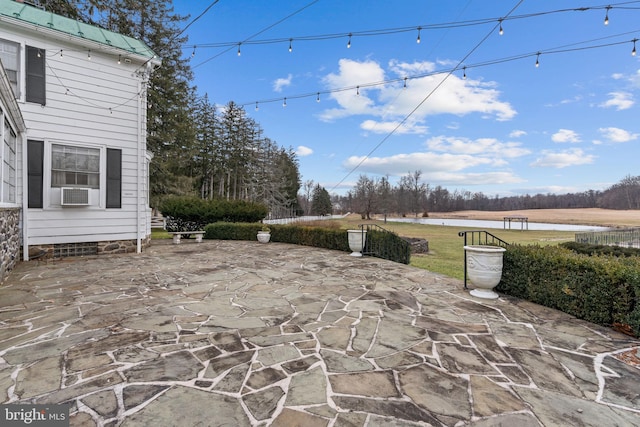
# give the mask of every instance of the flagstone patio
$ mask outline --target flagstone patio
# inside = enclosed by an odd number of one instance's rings
[[[506,297],[488,301],[471,297],[459,281],[401,264],[369,257],[354,258],[345,253],[287,244],[227,241],[184,242],[178,246],[156,242],[142,254],[21,263],[0,289],[0,396],[3,403],[71,403],[71,425],[84,426],[335,426],[571,426],[640,425],[640,341],[538,305]]]

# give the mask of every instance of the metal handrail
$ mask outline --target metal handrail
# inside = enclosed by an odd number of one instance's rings
[[[362,254],[390,260],[389,253],[398,247],[389,248],[377,239],[366,238]],[[361,231],[367,230],[367,235],[372,236],[369,232],[373,231],[383,233],[397,237],[396,238],[393,245],[402,245],[399,249],[410,253],[409,243],[402,239],[397,234],[376,224],[366,223],[364,224],[359,224],[358,227]],[[399,262],[409,263],[409,259]],[[389,241],[386,239],[381,239],[384,241]]]
[[[509,243],[494,235],[484,230],[465,230],[458,233],[458,237],[464,237],[464,246],[471,245],[489,245],[505,247],[509,246]],[[467,290],[467,263],[466,248],[464,251],[464,289]],[[470,234],[470,243],[468,238]]]

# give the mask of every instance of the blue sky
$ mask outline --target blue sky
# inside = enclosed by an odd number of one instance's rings
[[[211,102],[222,105],[232,101],[245,105],[246,113],[259,123],[267,137],[298,152],[302,181],[313,180],[332,193],[345,194],[363,173],[374,179],[387,175],[393,183],[400,176],[420,169],[425,184],[501,196],[526,194],[579,192],[604,189],[628,175],[640,175],[640,54],[632,56],[633,38],[640,38],[640,2],[601,3],[596,1],[519,0],[277,0],[220,0],[184,32],[190,38],[183,52],[190,59],[199,96],[207,93]],[[175,12],[198,17],[213,1],[174,0]]]

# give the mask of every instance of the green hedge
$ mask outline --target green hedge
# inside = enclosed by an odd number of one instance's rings
[[[563,311],[579,318],[605,326],[616,326],[640,337],[640,261],[637,257],[619,258],[608,256],[590,256],[579,254],[558,246],[528,246],[510,245],[504,255],[503,275],[500,283],[496,289],[500,292]]]
[[[347,230],[294,225],[275,225],[268,225],[271,235],[270,241],[302,245],[349,252],[348,235]],[[218,222],[204,226],[205,234],[204,239],[235,240],[256,240],[257,232],[263,229],[264,224],[260,223],[245,224],[239,223],[235,224],[224,222]],[[410,245],[399,237],[388,233],[375,232],[370,234],[373,241],[379,242],[382,248],[389,248],[380,250],[374,256],[396,262],[408,264],[410,259]],[[401,243],[395,242],[395,246],[390,246],[393,236]],[[399,244],[402,249],[397,248]]]
[[[573,241],[575,242],[564,242],[559,245],[580,254],[593,255],[610,255],[619,257],[622,256],[626,257],[635,256],[640,256],[640,249],[616,246],[604,245],[597,245],[586,243],[581,243]]]
[[[178,196],[165,198],[158,207],[167,220],[167,231],[187,231],[202,230],[208,224],[221,221],[228,222],[256,222],[262,220],[268,213],[267,207],[261,204],[237,200],[204,200],[196,197]]]

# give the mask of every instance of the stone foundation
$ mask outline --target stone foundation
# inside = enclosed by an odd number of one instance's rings
[[[21,210],[20,208],[0,208],[0,282],[1,284],[14,267],[19,257],[21,243],[19,226]]]
[[[108,241],[59,244],[35,245],[29,247],[29,260],[47,260],[79,256],[104,255],[131,253],[135,253],[137,248],[136,240],[121,240],[119,241]],[[143,249],[149,246],[151,242],[150,235],[141,240]]]

